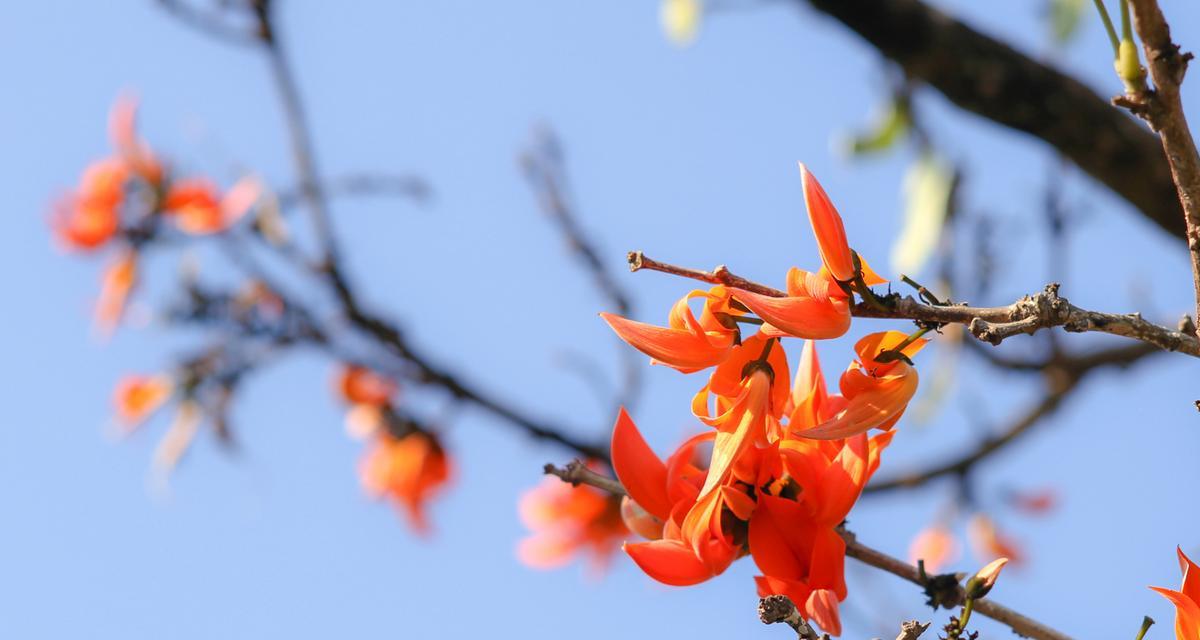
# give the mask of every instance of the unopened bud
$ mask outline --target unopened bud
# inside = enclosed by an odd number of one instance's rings
[[[981,569],[973,576],[968,580],[965,589],[966,597],[970,599],[976,599],[983,598],[991,590],[995,583],[1002,568],[1008,563],[1009,559],[1004,556],[993,561]]]
[[[1125,84],[1128,91],[1135,91],[1139,89],[1142,83],[1143,73],[1136,46],[1132,40],[1126,39],[1120,42],[1117,59],[1114,63],[1117,74]]]

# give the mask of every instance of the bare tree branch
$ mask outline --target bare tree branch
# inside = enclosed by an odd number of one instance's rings
[[[1156,0],[1132,0],[1134,27],[1142,42],[1154,88],[1151,92],[1142,82],[1140,91],[1126,95],[1123,104],[1145,119],[1159,135],[1183,211],[1186,228],[1186,237],[1191,256],[1196,314],[1200,318],[1200,159],[1184,113],[1180,92],[1180,86],[1192,54],[1180,52],[1179,46],[1172,42],[1168,25]]]
[[[1139,314],[1116,314],[1086,310],[1073,305],[1065,298],[1058,296],[1058,284],[1050,284],[1041,292],[1002,307],[973,307],[963,304],[931,305],[894,294],[886,299],[887,309],[881,309],[862,303],[853,306],[852,312],[855,317],[910,320],[934,324],[964,324],[977,339],[996,344],[1013,335],[1034,333],[1042,329],[1060,327],[1069,332],[1101,332],[1125,337],[1155,345],[1161,349],[1200,357],[1200,342],[1192,331],[1173,330],[1144,320]],[[777,297],[786,296],[783,291],[736,276],[723,264],[709,271],[677,266],[652,259],[639,252],[630,252],[629,259],[631,271],[652,270],[715,284],[719,284]],[[1191,320],[1185,318],[1181,328],[1193,327]]]

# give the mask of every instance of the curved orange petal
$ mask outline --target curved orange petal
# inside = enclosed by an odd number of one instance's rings
[[[611,446],[614,471],[632,499],[647,512],[664,521],[670,517],[672,504],[667,494],[667,470],[665,465],[652,451],[623,407],[619,411],[613,431]]]
[[[851,323],[850,308],[845,298],[817,298],[805,296],[773,297],[734,288],[734,297],[772,327],[790,336],[808,339],[833,339],[845,334]]]
[[[816,589],[810,595],[803,608],[822,630],[833,636],[840,636],[842,629],[838,609],[838,599],[832,591],[827,589]]]
[[[131,250],[123,253],[113,262],[106,267],[102,275],[102,282],[94,313],[95,323],[102,335],[107,336],[113,332],[123,316],[131,292],[136,282],[137,274],[136,253]]]
[[[834,278],[843,282],[852,280],[855,272],[851,253],[841,217],[820,184],[803,163],[799,163],[806,206],[809,218],[822,260]]]
[[[1178,640],[1191,640],[1195,638],[1200,638],[1200,605],[1186,594],[1181,592],[1159,587],[1148,587],[1154,591],[1165,597],[1176,606],[1176,636]]]
[[[1182,580],[1181,591],[1198,603],[1200,603],[1200,567],[1195,563],[1182,551],[1181,547],[1177,547],[1177,554],[1183,578]]]
[[[676,540],[665,539],[648,542],[623,545],[623,549],[644,572],[652,578],[664,584],[675,586],[690,586],[706,581],[719,573],[713,571],[709,564],[698,558],[690,546]]]
[[[686,373],[690,373],[713,366],[724,360],[733,344],[733,333],[729,334],[728,340],[722,337],[710,338],[703,333],[699,334],[689,330],[662,327],[632,320],[613,314],[601,312],[601,316],[621,339],[643,353],[653,358],[654,362],[666,365]]]

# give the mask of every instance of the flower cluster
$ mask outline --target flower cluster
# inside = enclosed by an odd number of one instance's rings
[[[673,306],[665,328],[602,313],[618,336],[659,363],[689,374],[712,369],[707,382],[690,403],[694,416],[713,429],[690,439],[663,461],[653,452],[624,410],[617,418],[612,440],[613,465],[630,498],[624,510],[628,526],[650,541],[625,544],[625,551],[650,577],[670,585],[693,585],[722,573],[735,559],[749,553],[763,575],[756,577],[759,596],[786,594],[804,615],[833,635],[841,633],[837,604],[847,596],[843,570],[846,545],[838,529],[879,464],[881,452],[894,437],[892,429],[916,391],[918,376],[910,358],[926,343],[919,337],[891,331],[866,335],[854,345],[857,357],[839,377],[839,394],[829,393],[819,364],[815,340],[836,338],[849,331],[854,292],[870,297],[869,285],[884,282],[849,248],[841,218],[816,179],[801,165],[805,200],[824,266],[814,273],[794,268],[787,275],[787,295],[778,297],[723,285],[691,292]],[[783,338],[805,339],[794,379],[790,378]],[[712,447],[707,462],[696,459],[702,447]],[[743,335],[743,326],[761,326],[753,335]],[[691,308],[691,301],[703,303],[698,318]]]
[[[390,499],[405,511],[414,530],[421,534],[428,533],[429,527],[424,504],[450,480],[452,469],[444,448],[435,434],[399,413],[394,404],[399,385],[393,380],[359,365],[344,365],[335,378],[335,390],[338,396],[350,406],[346,419],[347,430],[354,437],[371,441],[369,447],[360,464],[360,479],[365,490],[373,496]]]
[[[136,100],[122,96],[112,107],[109,120],[109,134],[113,148],[111,154],[88,165],[84,170],[77,186],[56,201],[49,222],[59,244],[68,250],[90,252],[114,246],[115,256],[105,269],[95,313],[97,326],[105,333],[111,332],[120,321],[128,299],[137,281],[139,249],[165,232],[163,220],[171,221],[174,227],[185,234],[202,235],[224,231],[256,206],[264,194],[262,186],[254,178],[243,178],[224,193],[211,179],[200,176],[180,176],[171,171],[166,162],[136,133]]]

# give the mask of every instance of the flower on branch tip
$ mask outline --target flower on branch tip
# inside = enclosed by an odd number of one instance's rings
[[[840,282],[848,282],[854,279],[856,270],[841,217],[818,181],[803,163],[799,163],[805,202],[809,218],[823,263],[833,277]]]
[[[1176,619],[1175,630],[1177,640],[1200,640],[1200,567],[1185,554],[1181,548],[1177,547],[1177,554],[1182,576],[1180,590],[1173,590],[1160,587],[1149,587],[1154,591],[1167,598],[1176,608]]]
[[[136,175],[152,186],[159,185],[163,177],[163,166],[149,146],[137,133],[136,120],[138,101],[133,95],[126,94],[118,97],[111,108],[109,116],[109,136],[117,157]]]
[[[532,533],[520,542],[517,549],[518,558],[527,566],[537,569],[557,568],[567,563],[576,555],[589,554],[592,568],[599,570],[604,568],[628,531],[623,521],[620,498],[585,485],[573,486],[555,477],[547,477],[539,486],[527,491],[519,500],[518,509],[521,520]]]
[[[926,569],[931,574],[939,572],[948,565],[956,560],[960,553],[958,542],[948,527],[941,523],[935,523],[918,533],[911,542],[908,555],[909,561],[915,564],[922,560]]]
[[[450,479],[452,472],[449,460],[440,442],[432,434],[416,431],[399,438],[380,432],[361,461],[359,470],[362,487],[372,496],[391,500],[405,511],[414,530],[422,535],[430,531],[425,512],[425,505]]]
[[[64,197],[55,204],[50,223],[55,236],[63,247],[75,250],[92,250],[104,245],[117,234],[120,228],[120,209],[125,197],[124,186],[128,173],[125,164],[116,159],[108,158],[90,164],[84,171],[77,190]]]
[[[173,391],[175,386],[171,377],[164,374],[156,375],[126,375],[118,382],[114,390],[113,401],[115,417],[123,432],[127,433],[132,431],[166,403]]]
[[[264,191],[260,182],[254,178],[243,178],[222,195],[215,183],[206,178],[190,178],[173,182],[167,192],[162,204],[163,213],[173,218],[181,230],[191,234],[201,235],[218,233],[226,230],[252,209]]]
[[[397,393],[398,385],[395,380],[373,371],[367,367],[351,364],[344,364],[334,378],[334,388],[341,399],[350,405],[368,405],[377,407],[390,404],[392,397]]]
[[[601,316],[621,339],[652,358],[652,363],[666,365],[685,373],[692,373],[718,364],[726,358],[736,341],[738,333],[731,320],[721,320],[741,314],[730,307],[729,291],[724,286],[717,286],[708,291],[694,290],[678,301],[671,309],[667,328],[627,319],[611,313],[600,313]],[[702,298],[704,302],[699,320],[692,312],[688,302],[694,298]]]
[[[979,599],[985,597],[993,587],[1003,567],[1009,562],[1008,558],[1002,557],[994,560],[986,565],[967,581],[965,588],[966,597],[970,599]]]

